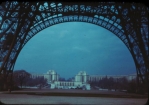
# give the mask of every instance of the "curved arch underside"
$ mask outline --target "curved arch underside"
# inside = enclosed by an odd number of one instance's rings
[[[23,45],[24,45],[35,35],[39,32],[48,27],[53,26],[53,25],[62,23],[67,22],[85,22],[93,24],[104,27],[105,28],[111,31],[112,32],[122,40],[129,49],[130,49],[129,46],[128,42],[123,32],[122,27],[115,22],[114,22],[111,20],[107,19],[103,17],[98,18],[94,18],[86,16],[74,16],[70,15],[72,16],[63,16],[57,17],[50,19],[46,18],[42,23],[41,21],[37,23],[33,26],[31,27],[29,33],[28,31],[28,35],[25,40]],[[111,22],[108,22],[109,21]]]
[[[97,25],[105,28],[113,33],[122,40],[122,42],[126,45],[133,57],[136,67],[138,75],[143,82],[149,79],[149,55],[148,50],[149,52],[148,45],[148,24],[149,8],[142,4],[136,3],[130,3],[100,2],[85,3],[81,2],[51,2],[11,2],[7,1],[2,3],[0,7],[0,48],[1,46],[0,53],[0,74],[8,75],[13,69],[16,60],[21,50],[26,43],[36,34],[44,29],[53,25],[65,22],[85,22]]]

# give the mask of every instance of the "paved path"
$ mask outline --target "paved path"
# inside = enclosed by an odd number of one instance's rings
[[[7,104],[47,104],[64,105],[83,105],[81,104],[86,105],[144,105],[147,100],[147,98],[116,98],[100,97],[81,97],[77,96],[79,97],[65,96],[45,96],[35,95],[19,94],[11,94],[1,93],[0,96],[0,101]],[[45,90],[41,90],[40,92],[41,92],[45,91],[46,92]],[[29,92],[27,89],[26,92]],[[30,92],[34,92],[32,91],[34,90],[30,91]],[[24,91],[19,91],[22,92]],[[18,90],[17,92],[19,92]],[[105,93],[107,93],[106,91]]]
[[[0,98],[1,102],[8,104],[50,104],[63,105],[63,104],[67,105],[76,104],[81,105],[79,104],[88,105],[144,105],[147,100],[148,99],[138,99],[122,98],[112,98],[96,97],[73,97],[69,96],[71,97],[55,96],[40,96],[34,95],[18,94],[0,94]]]

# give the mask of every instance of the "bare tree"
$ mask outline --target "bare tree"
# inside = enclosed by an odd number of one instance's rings
[[[43,85],[41,86],[47,85],[47,79],[45,79],[45,78],[41,76],[42,77],[31,78],[31,77],[27,80],[26,85],[29,86],[36,86],[40,84],[41,85]]]
[[[30,74],[31,73],[29,73],[24,70],[16,70],[15,72],[14,70],[13,77],[14,83],[21,86],[22,89],[22,85],[27,81],[28,78],[29,80]]]

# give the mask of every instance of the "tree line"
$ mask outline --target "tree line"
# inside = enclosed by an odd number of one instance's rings
[[[30,73],[29,73],[24,70],[16,70],[18,71],[14,71],[13,76],[14,85],[17,86],[21,86],[22,89],[22,86],[33,86],[42,85],[42,86],[47,84],[47,80],[43,78],[45,77],[42,76],[34,78],[32,78]]]
[[[22,88],[22,86],[34,86],[41,85],[45,85],[47,84],[47,80],[42,77],[32,78],[30,73],[29,73],[25,70],[15,70],[13,73],[13,75],[9,75],[7,80],[9,80],[5,82],[6,83],[6,87],[1,87],[4,86],[4,80],[2,79],[4,78],[0,78],[0,90],[5,90],[9,89],[14,90]],[[1,75],[0,77],[2,77]]]
[[[102,88],[100,89],[105,89],[119,91],[126,90],[128,92],[135,93],[139,93],[143,94],[147,92],[147,88],[139,81],[138,82],[138,78],[130,80],[129,81],[126,77],[118,78],[112,78],[114,77],[107,78],[107,76],[105,76],[105,77],[97,81],[89,81],[89,83],[93,89],[97,89],[97,87]],[[42,77],[32,78],[30,73],[29,73],[25,70],[15,70],[13,73],[13,75],[9,75],[7,80],[8,80],[6,85],[8,90],[10,87],[12,90],[19,89],[18,85],[19,86],[22,88],[22,86],[32,86],[43,85],[41,86],[47,85],[47,80]],[[2,87],[4,83],[3,78],[4,78],[2,74],[0,77],[0,90],[4,90],[4,88]],[[61,78],[58,79],[61,81],[73,81],[74,79],[75,78],[70,78],[66,80],[66,79],[61,77]]]
[[[125,77],[119,78],[112,78],[114,77],[107,78],[107,76],[106,76],[98,81],[89,81],[89,83],[93,89],[100,89],[98,88],[111,90],[118,91],[125,91],[131,93],[136,93],[143,94],[147,92],[147,90],[143,84],[143,82],[142,84],[139,80],[138,82],[138,78],[132,79],[133,80],[129,80]]]

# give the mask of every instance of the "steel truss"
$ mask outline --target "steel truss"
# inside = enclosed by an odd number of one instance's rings
[[[137,74],[139,78],[145,84],[149,84],[149,45],[148,31],[149,8],[143,4],[139,3],[133,3],[117,2],[119,3],[111,2],[91,2],[93,3],[85,2],[45,2],[27,2],[5,1],[0,6],[0,76],[3,77],[5,81],[7,81],[6,77],[12,72],[18,55],[26,43],[36,34],[44,29],[53,25],[65,22],[85,22],[97,25],[105,28],[113,33],[122,40],[122,42],[126,45],[130,52],[134,60],[136,67]]]

